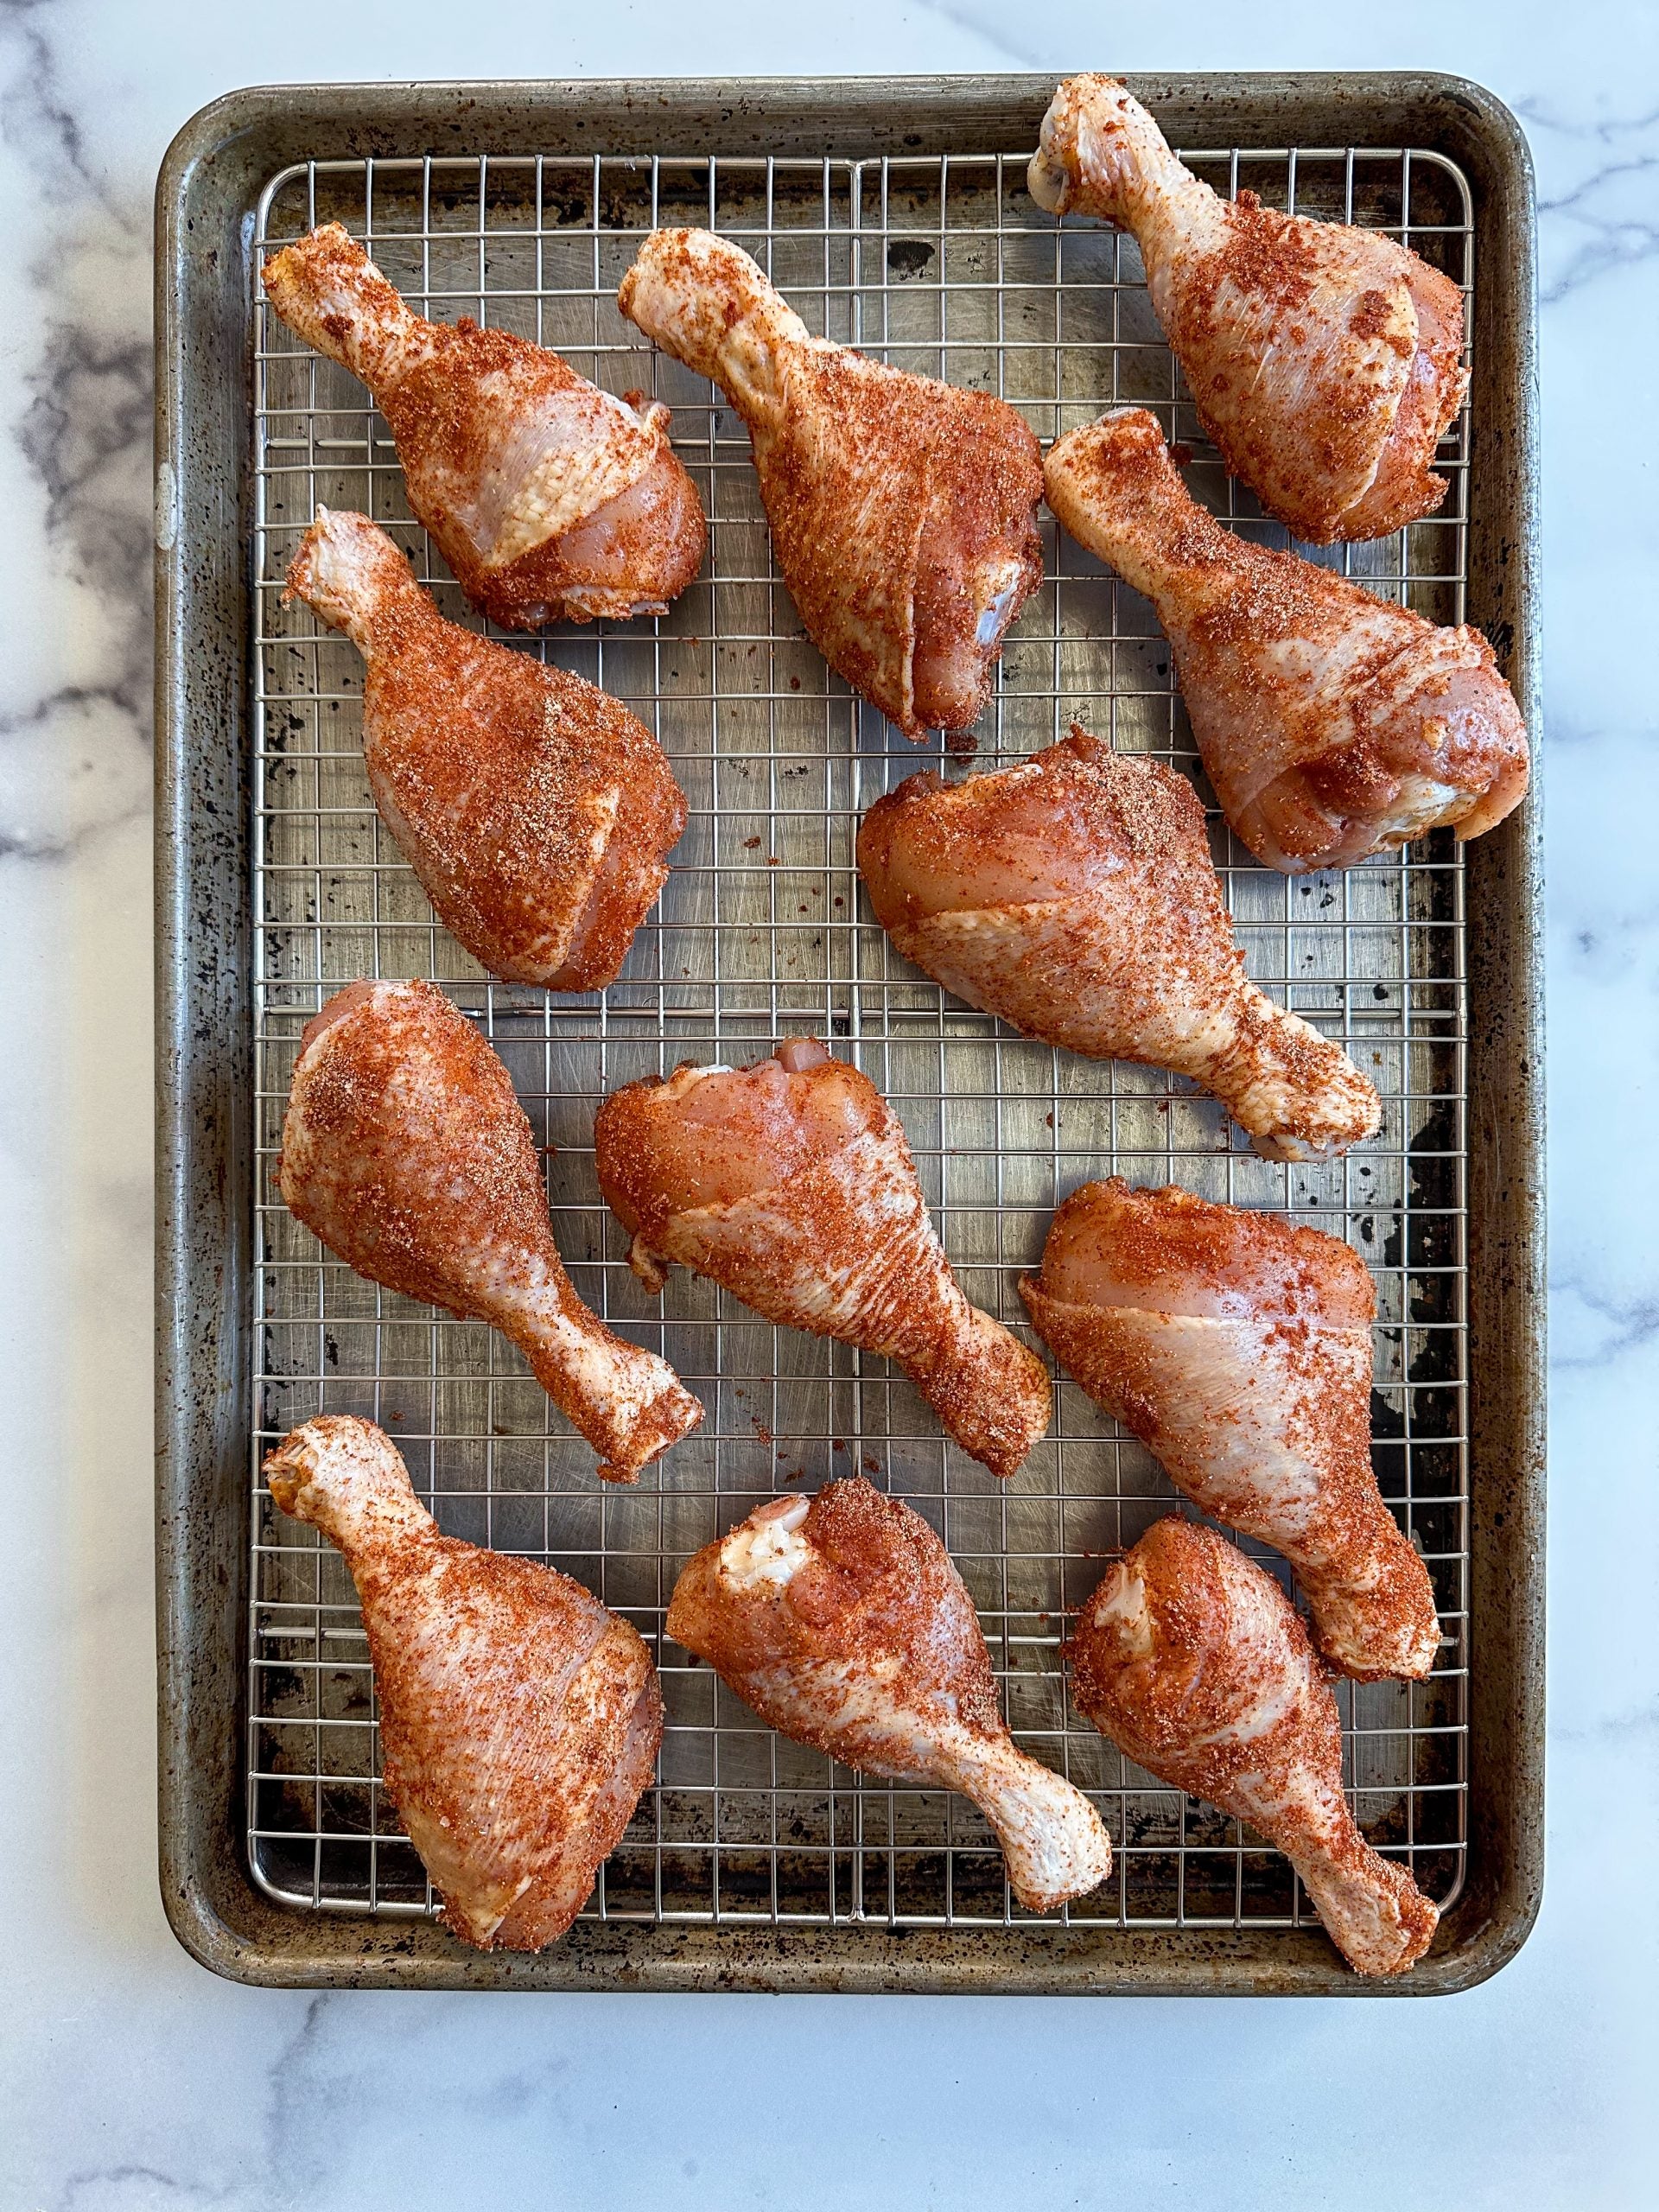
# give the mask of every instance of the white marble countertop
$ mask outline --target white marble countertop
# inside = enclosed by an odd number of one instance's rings
[[[1656,721],[1643,638],[1659,600],[1659,15],[1647,0],[1400,0],[1376,10],[1192,4],[1179,12],[1061,0],[1028,16],[979,0],[873,0],[802,11],[740,0],[623,0],[591,10],[296,0],[274,11],[171,0],[12,0],[0,16],[6,229],[0,380],[6,585],[0,600],[0,929],[6,1046],[0,1077],[0,1332],[11,1588],[0,1614],[0,1872],[12,1926],[0,1952],[0,2203],[79,2212],[540,2203],[1016,2208],[1160,2204],[1633,2207],[1659,2202],[1652,2137],[1659,1776],[1656,1770],[1659,1192],[1645,1151],[1659,1046],[1659,881],[1646,819]],[[1485,82],[1524,118],[1538,165],[1542,248],[1554,1325],[1548,1878],[1541,1923],[1516,1961],[1469,1995],[1418,2004],[307,1996],[232,1987],[189,1961],[163,1923],[156,1877],[150,1428],[149,207],[156,165],[176,126],[222,90],[270,79],[750,72],[1406,67],[1454,70]]]

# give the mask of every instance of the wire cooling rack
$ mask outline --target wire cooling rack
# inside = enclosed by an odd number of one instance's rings
[[[1045,441],[1122,401],[1147,404],[1193,451],[1192,485],[1244,533],[1279,540],[1206,448],[1125,238],[1035,208],[1017,150],[998,157],[874,161],[438,159],[306,164],[273,178],[257,212],[264,245],[341,219],[417,308],[503,326],[552,346],[601,385],[661,397],[711,520],[706,572],[664,619],[512,641],[603,683],[658,733],[691,804],[671,880],[609,992],[569,1001],[489,982],[440,926],[371,806],[359,752],[360,664],[353,648],[279,601],[285,564],[319,503],[366,511],[410,550],[447,615],[477,623],[409,511],[390,435],[353,378],[306,351],[260,302],[256,314],[255,991],[259,1147],[247,1818],[251,1870],[268,1894],[317,1910],[417,1915],[435,1901],[379,1782],[372,1680],[349,1577],[332,1549],[271,1507],[257,1463],[290,1426],[322,1410],[365,1414],[390,1430],[446,1531],[556,1564],[638,1624],[659,1658],[669,1716],[659,1774],[588,1908],[609,1920],[953,1925],[1019,1919],[990,1832],[963,1799],[866,1780],[774,1735],[660,1630],[683,1560],[768,1496],[859,1469],[943,1533],[977,1604],[1016,1739],[1091,1793],[1118,1847],[1110,1885],[1068,1910],[1074,1924],[1292,1926],[1312,1915],[1287,1863],[1236,1822],[1155,1783],[1079,1719],[1067,1701],[1059,1645],[1105,1560],[1179,1502],[1151,1458],[1061,1379],[1052,1432],[1007,1484],[947,1445],[915,1391],[881,1362],[766,1324],[709,1285],[677,1274],[659,1304],[634,1282],[592,1172],[591,1116],[609,1089],[689,1058],[741,1060],[808,1031],[861,1065],[901,1115],[947,1250],[970,1298],[1022,1329],[1016,1276],[1037,1261],[1053,1205],[1082,1180],[1111,1173],[1293,1215],[1349,1239],[1377,1282],[1375,1459],[1383,1492],[1430,1564],[1446,1640],[1430,1681],[1341,1687],[1346,1775],[1364,1831],[1445,1905],[1461,1883],[1465,1827],[1467,1574],[1463,876],[1449,834],[1346,872],[1291,881],[1255,865],[1211,809],[1214,849],[1252,975],[1348,1048],[1382,1094],[1380,1135],[1335,1164],[1287,1168],[1255,1160],[1215,1104],[1157,1071],[1058,1054],[957,1003],[897,957],[861,903],[853,843],[861,810],[938,750],[909,746],[824,668],[776,576],[743,428],[709,386],[647,346],[614,308],[615,286],[652,226],[689,222],[721,230],[756,255],[811,327],[898,364],[1005,395]],[[503,1340],[365,1283],[329,1256],[282,1206],[274,1174],[298,1033],[333,990],[361,976],[435,979],[495,1043],[543,1144],[557,1238],[579,1292],[617,1328],[664,1351],[708,1407],[706,1423],[631,1491],[610,1489]],[[1047,579],[1015,626],[975,742],[980,766],[1021,757],[1079,722],[1203,778],[1151,610],[1044,519]],[[1471,194],[1451,162],[1425,150],[1189,149],[1217,188],[1400,235],[1468,289],[1474,280]],[[1319,556],[1438,620],[1462,619],[1468,424],[1457,423],[1440,455],[1453,486],[1441,516],[1395,537]]]

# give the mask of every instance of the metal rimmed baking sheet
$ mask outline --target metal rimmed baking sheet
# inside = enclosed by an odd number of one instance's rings
[[[526,150],[480,129],[462,149],[329,153],[324,136],[259,177],[239,247],[254,404],[245,461],[247,928],[230,984],[249,1050],[238,1371],[247,1645],[241,1664],[244,1874],[325,1978],[373,1978],[400,1955],[422,1979],[737,1980],[795,1986],[1344,1986],[1283,1866],[1225,1821],[1135,1777],[1066,1706],[1057,1647],[1110,1551],[1173,1502],[1153,1464],[1062,1384],[1055,1431],[1008,1487],[944,1446],[925,1408],[877,1363],[777,1331],[681,1277],[662,1313],[633,1287],[593,1188],[588,1131],[604,1090],[684,1058],[748,1058],[791,1029],[813,1029],[862,1065],[904,1117],[948,1248],[971,1294],[1007,1319],[1057,1197],[1109,1169],[1270,1206],[1348,1235],[1378,1274],[1378,1471],[1431,1560],[1451,1642],[1433,1684],[1344,1691],[1359,1812],[1459,1918],[1485,1884],[1480,1614],[1478,1368],[1488,1243],[1470,1140],[1495,1095],[1483,1063],[1482,851],[1433,839],[1408,857],[1292,886],[1217,836],[1230,902],[1257,979],[1345,1040],[1385,1095],[1382,1137],[1331,1169],[1284,1171],[1240,1151],[1217,1109],[1157,1074],[1058,1057],[954,1004],[898,961],[858,905],[851,842],[861,808],[925,760],[827,676],[773,578],[743,431],[706,387],[643,346],[610,302],[639,238],[657,221],[712,222],[759,254],[815,328],[1014,399],[1045,439],[1124,398],[1154,404],[1179,436],[1196,437],[1126,241],[1095,225],[1054,226],[1023,194],[1023,160],[1046,92],[1020,86],[1022,130],[940,111],[928,147],[866,151],[849,121],[817,127],[823,150],[632,149]],[[662,1649],[671,1716],[662,1775],[572,1943],[534,1963],[448,1959],[418,1868],[376,1785],[368,1671],[344,1570],[258,1498],[250,1472],[273,1436],[321,1406],[383,1418],[453,1532],[551,1557],[655,1634],[677,1560],[773,1489],[860,1464],[940,1526],[977,1598],[1016,1732],[1098,1796],[1121,1851],[1114,1888],[1052,1923],[1011,1908],[990,1840],[960,1801],[867,1783],[770,1736],[671,1646]],[[490,985],[440,930],[368,805],[356,736],[357,656],[278,601],[282,566],[317,502],[364,507],[411,547],[448,613],[462,606],[408,518],[394,454],[357,387],[257,310],[247,279],[264,246],[330,214],[347,222],[418,307],[509,323],[611,386],[657,390],[713,519],[709,568],[667,619],[529,645],[607,683],[660,732],[694,810],[673,882],[611,993],[575,1003]],[[594,1305],[664,1348],[710,1406],[705,1428],[633,1493],[606,1492],[512,1356],[487,1335],[378,1293],[323,1256],[280,1209],[270,1173],[293,1043],[322,995],[359,973],[434,975],[487,1027],[546,1142],[560,1242]],[[1478,164],[1424,130],[1382,146],[1339,132],[1264,130],[1237,101],[1182,147],[1219,186],[1400,230],[1473,291],[1476,385],[1445,519],[1334,558],[1440,620],[1483,610],[1482,304],[1491,248]],[[1050,582],[1015,631],[976,766],[1021,755],[1079,718],[1125,748],[1192,760],[1161,639],[1146,608],[1051,531]],[[1507,961],[1511,995],[1529,944],[1524,911]]]

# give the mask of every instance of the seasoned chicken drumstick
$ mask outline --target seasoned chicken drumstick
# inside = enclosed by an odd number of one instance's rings
[[[1186,779],[1149,758],[1122,755],[1074,726],[1071,736],[1014,768],[947,785],[931,771],[912,777],[868,810],[858,836],[858,865],[877,917],[899,951],[958,996],[1032,1034],[1087,1056],[1141,1061],[1187,1075],[1219,1098],[1266,1157],[1294,1160],[1332,1154],[1376,1131],[1381,1114],[1376,1092],[1336,1045],[1268,998],[1248,977],[1230,926],[1197,796]]]
[[[663,1707],[656,1670],[639,1633],[568,1576],[531,1561],[494,1553],[442,1535],[415,1496],[401,1455],[381,1429],[353,1416],[322,1416],[297,1427],[264,1462],[271,1495],[283,1510],[318,1528],[344,1554],[358,1591],[378,1694],[384,1783],[444,1905],[444,1920],[462,1941],[481,1948],[538,1949],[569,1929],[652,1777],[662,1732]]]
[[[1529,779],[1527,733],[1488,641],[1473,627],[1442,628],[1290,553],[1252,544],[1224,527],[1188,495],[1153,416],[1125,409],[1067,435],[1050,449],[1046,464],[1048,501],[1066,529],[1151,601],[1170,640],[1185,701],[1207,772],[1232,828],[1261,861],[1291,874],[1345,865],[1449,823],[1465,839],[1493,827],[1522,802]]]
[[[893,369],[810,334],[747,254],[705,231],[669,229],[649,237],[618,294],[621,310],[662,347],[721,387],[747,427],[779,567],[808,632],[834,668],[912,738],[931,728],[965,728],[982,709],[1005,632],[1043,573],[1034,513],[1042,492],[1037,441],[1014,409],[997,398]]]
[[[705,521],[694,487],[668,443],[668,409],[633,391],[620,400],[578,376],[558,355],[502,329],[430,322],[413,312],[341,226],[328,223],[280,251],[264,267],[264,285],[277,313],[305,341],[362,380],[392,430],[414,512],[431,534],[469,600],[505,628],[537,628],[554,621],[660,613],[695,577],[705,552]]]
[[[1131,232],[1139,245],[1152,303],[1187,379],[1200,420],[1227,463],[1274,515],[1313,543],[1377,538],[1435,511],[1444,499],[1447,481],[1432,471],[1437,447],[1465,395],[1462,301],[1457,284],[1386,234],[1269,211],[1248,190],[1225,202],[1179,161],[1150,116],[1114,78],[1085,74],[1061,86],[1046,117],[1028,180],[1033,197],[1050,211],[1099,216]]]
[[[1135,1192],[1116,1178],[1075,1191],[1053,1218],[1039,1274],[1020,1284],[1039,1334],[1089,1393],[1154,1452],[1179,1487],[1210,1515],[1278,1548],[1290,1561],[1309,1603],[1314,1639],[1331,1664],[1357,1678],[1427,1676],[1438,1649],[1439,1627],[1427,1570],[1380,1497],[1370,1461],[1369,1412],[1376,1293],[1363,1262],[1339,1239],[1262,1214],[1206,1202],[1175,1188]]]
[[[666,1633],[706,1662],[764,1721],[786,1736],[865,1772],[959,1791],[974,1801],[997,1834],[1015,1897],[1031,1910],[1050,1910],[1096,1889],[1111,1872],[1110,1839],[1092,1805],[1071,1783],[1015,1748],[1001,1715],[987,1649],[972,1602],[942,1541],[918,1515],[855,1478],[831,1483],[814,1498],[779,1497],[696,1555],[679,1576],[667,1617]]]
[[[1070,1647],[1075,1700],[1084,1715],[1146,1771],[1253,1826],[1293,1862],[1338,1948],[1361,1974],[1403,1973],[1427,1949],[1439,1915],[1402,1866],[1384,1859],[1363,1840],[1342,1792],[1340,1720],[1329,1681],[1294,1609],[1273,1579],[1214,1531],[1173,1516],[1157,1522],[1105,1577],[1084,1610]]]
[[[1012,1475],[1048,1423],[1052,1393],[1041,1361],[962,1294],[933,1231],[901,1125],[866,1077],[809,1039],[795,1039],[748,1069],[682,1065],[667,1083],[634,1082],[607,1099],[594,1122],[595,1164],[603,1196],[633,1237],[630,1264],[652,1288],[661,1287],[667,1262],[680,1262],[710,1278],[768,1319],[892,1358],[916,1384],[958,1444],[999,1475]]]
[[[544,1389],[601,1457],[601,1476],[625,1482],[701,1421],[703,1409],[661,1358],[613,1335],[575,1294],[554,1244],[537,1147],[504,1065],[468,1021],[430,984],[418,982],[352,984],[332,998],[305,1028],[292,1079],[277,1172],[287,1206],[347,1266],[399,1293],[491,1324],[520,1348]]]
[[[391,541],[363,516],[321,510],[289,567],[286,598],[301,597],[326,621],[347,633],[366,660],[362,727],[365,763],[376,806],[447,927],[495,976],[565,991],[599,989],[616,979],[636,930],[669,876],[666,855],[684,827],[687,804],[658,742],[628,710],[590,683],[442,620]]]

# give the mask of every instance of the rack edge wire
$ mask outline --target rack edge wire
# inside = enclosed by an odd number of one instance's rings
[[[427,585],[457,614],[458,594],[403,505],[402,473],[359,393],[260,308],[256,385],[255,969],[258,1140],[249,1841],[255,1879],[285,1903],[331,1911],[432,1912],[433,1895],[378,1786],[369,1672],[350,1590],[327,1548],[264,1505],[258,1462],[295,1421],[322,1410],[363,1412],[390,1425],[448,1529],[551,1558],[627,1611],[657,1648],[670,1709],[659,1780],[599,1878],[589,1915],[676,1921],[1006,1924],[1014,1915],[992,1839],[940,1795],[847,1776],[771,1736],[662,1642],[663,1603],[697,1499],[709,1505],[692,1544],[787,1484],[842,1470],[832,1443],[935,1519],[974,1587],[1017,1741],[1091,1785],[1121,1841],[1112,1893],[1066,1909],[1071,1926],[1301,1925],[1307,1906],[1282,1862],[1217,1816],[1131,1773],[1069,1709],[1058,1656],[1062,1625],[1113,1549],[1179,1500],[1145,1487],[1135,1446],[1078,1432],[1077,1393],[1064,1381],[1050,1440],[993,1506],[912,1406],[896,1435],[882,1371],[722,1308],[711,1344],[677,1278],[647,1337],[712,1403],[699,1444],[715,1463],[702,1491],[684,1452],[657,1471],[655,1544],[548,1438],[537,1485],[513,1479],[547,1408],[481,1329],[453,1327],[343,1275],[291,1222],[270,1182],[295,1033],[327,993],[363,971],[440,976],[499,1043],[559,1159],[549,1179],[567,1254],[604,1319],[627,1277],[581,1172],[588,1118],[623,1066],[664,1076],[684,1050],[726,1059],[798,1027],[838,1039],[903,1113],[949,1249],[995,1221],[996,1250],[963,1276],[978,1301],[1014,1320],[1013,1281],[1065,1192],[1096,1166],[1271,1206],[1358,1236],[1379,1289],[1377,1451],[1439,1582],[1446,1649],[1431,1685],[1342,1686],[1354,1806],[1379,1847],[1402,1854],[1439,1904],[1454,1903],[1463,1869],[1466,1524],[1461,860],[1449,836],[1338,875],[1287,882],[1222,837],[1230,907],[1259,978],[1340,1032],[1384,1091],[1385,1134],[1338,1166],[1287,1173],[1243,1154],[1218,1110],[1154,1073],[1085,1065],[1002,1030],[902,969],[860,911],[850,832],[870,796],[923,759],[831,683],[780,607],[775,564],[759,562],[747,438],[697,383],[672,390],[681,457],[708,477],[711,579],[651,629],[562,632],[525,651],[562,653],[654,721],[693,797],[693,833],[620,982],[594,1005],[550,1004],[470,976],[376,822],[358,770],[357,657],[277,602],[287,556],[319,503],[369,506],[420,561]],[[255,246],[263,253],[331,213],[348,222],[423,311],[544,325],[573,364],[619,386],[659,374],[610,307],[611,282],[647,228],[691,215],[745,238],[813,321],[934,373],[978,374],[1052,434],[1143,385],[1178,436],[1198,436],[1122,236],[1009,208],[1024,153],[873,162],[475,159],[296,166],[262,192]],[[1028,615],[1013,634],[982,760],[1017,759],[1079,715],[1126,745],[1194,765],[1164,647],[1135,601],[1057,539],[1048,558],[1051,634]],[[1231,193],[1245,180],[1294,207],[1317,194],[1345,221],[1368,209],[1471,285],[1471,202],[1459,172],[1427,150],[1192,150],[1186,156]],[[1339,556],[1344,568],[1451,620],[1462,614],[1467,424],[1458,424],[1446,519]],[[707,691],[675,692],[664,664],[708,658]]]

